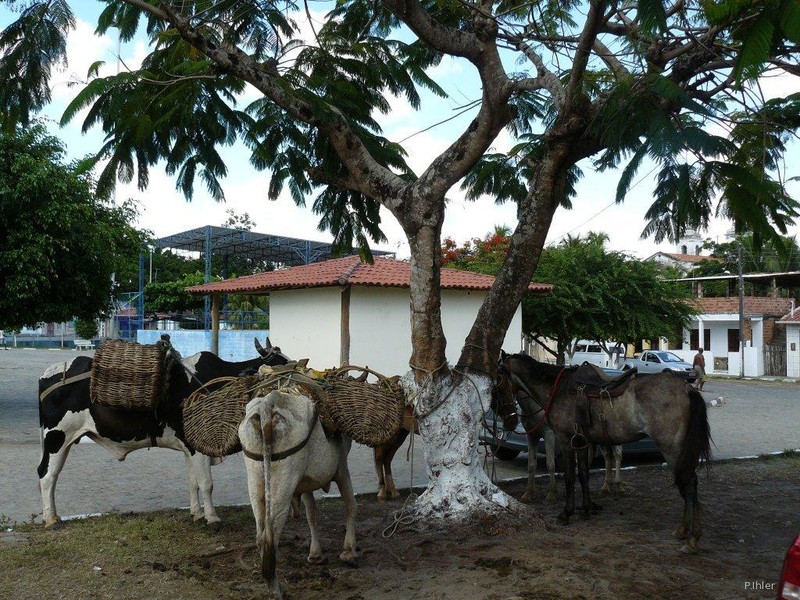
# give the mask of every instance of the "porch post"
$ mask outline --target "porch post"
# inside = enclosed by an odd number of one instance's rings
[[[211,315],[212,319],[211,334],[211,349],[214,354],[218,356],[219,354],[219,336],[220,314],[221,295],[217,293],[211,295],[212,301],[212,306]]]
[[[350,330],[349,326],[350,318],[350,306],[351,286],[348,285],[341,288],[340,319],[340,366],[344,366],[349,365],[350,355]]]

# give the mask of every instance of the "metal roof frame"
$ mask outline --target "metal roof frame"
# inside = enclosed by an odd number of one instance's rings
[[[294,266],[312,263],[333,258],[332,244],[303,239],[207,225],[154,240],[157,247],[164,249],[170,248],[198,252],[205,256],[208,265],[211,256],[216,255],[228,256],[235,255],[247,258],[263,260],[283,266]],[[375,257],[395,254],[387,251],[373,250]]]
[[[211,276],[211,263],[213,255],[230,256],[234,255],[247,258],[271,262],[280,267],[285,267],[309,264],[333,258],[333,245],[328,243],[217,226],[208,225],[155,239],[153,244],[162,249],[174,249],[201,253],[205,260],[205,282],[209,283]],[[144,309],[144,255],[140,256],[139,298],[139,315],[143,319]],[[205,297],[205,328],[210,329],[210,296]],[[395,256],[393,251],[371,250],[374,256]]]

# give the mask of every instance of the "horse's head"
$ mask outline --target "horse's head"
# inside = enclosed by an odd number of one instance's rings
[[[517,426],[519,420],[516,409],[516,403],[513,389],[509,378],[506,372],[500,367],[494,387],[492,388],[491,407],[496,416],[502,417],[504,430],[509,431],[513,431]]]

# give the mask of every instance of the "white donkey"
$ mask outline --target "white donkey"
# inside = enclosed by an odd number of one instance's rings
[[[321,562],[322,554],[316,525],[317,513],[313,491],[319,489],[328,491],[331,481],[336,482],[345,504],[347,520],[344,546],[339,558],[353,566],[358,555],[355,538],[356,506],[347,461],[352,440],[340,434],[327,437],[315,411],[314,402],[305,396],[272,391],[265,397],[254,398],[247,404],[245,417],[239,428],[239,435],[244,454],[250,500],[256,523],[256,536],[261,562],[261,572],[267,583],[270,596],[279,599],[284,597],[276,573],[276,554],[281,532],[289,513],[292,500],[295,495],[302,495],[311,536],[308,560],[311,564]]]

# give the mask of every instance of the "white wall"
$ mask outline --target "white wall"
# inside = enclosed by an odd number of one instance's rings
[[[350,364],[368,367],[386,375],[401,375],[408,372],[411,353],[410,294],[409,289],[397,288],[377,288],[357,286],[351,290],[350,335],[351,341]],[[451,366],[457,364],[464,342],[487,292],[442,290],[442,325],[447,340],[446,357]],[[518,352],[520,348],[521,330],[521,310],[518,309],[510,325],[502,348],[509,352]]]
[[[468,291],[442,290],[442,317],[444,330],[447,341],[447,358],[451,365],[456,364],[463,348],[464,342],[472,326],[480,307],[484,301],[488,292],[478,291]],[[522,319],[520,306],[518,307],[503,340],[502,349],[510,353],[515,353],[521,350]]]
[[[341,293],[339,287],[328,287],[297,290],[274,291],[270,293],[270,334],[272,344],[280,347],[285,355],[296,360],[308,357],[310,366],[317,369],[326,369],[340,364],[340,299]]]
[[[800,377],[800,327],[792,324],[786,324],[787,351],[787,377]],[[794,343],[794,349],[791,348]]]
[[[368,367],[386,375],[402,375],[408,372],[411,353],[409,299],[409,289],[354,286],[351,291],[350,306],[350,364]],[[320,370],[340,365],[340,288],[313,289],[278,291],[271,293],[270,308],[270,332],[272,343],[279,346],[286,355],[292,358],[309,358],[309,365]],[[478,310],[485,297],[485,292],[442,290],[442,316],[444,332],[448,341],[446,354],[449,364],[455,365]],[[520,350],[521,327],[521,310],[518,308],[502,346],[506,351],[516,352]]]
[[[219,337],[219,357],[225,360],[233,362],[249,360],[258,356],[253,339],[257,338],[262,345],[266,347],[266,340],[270,335],[270,330],[221,330]],[[183,356],[187,357],[198,352],[211,350],[211,331],[201,330],[143,330],[139,329],[137,333],[137,342],[143,344],[153,344],[159,341],[161,333],[169,333],[171,345]]]
[[[754,377],[762,376],[765,373],[764,362],[763,348],[752,346],[748,344],[744,349],[744,375]]]
[[[384,288],[356,286],[351,289],[350,310],[350,364],[367,367],[388,376],[405,374],[409,369],[408,363],[411,353],[409,295],[409,290],[400,288]]]

